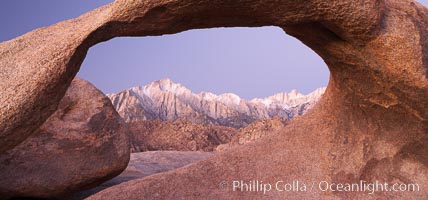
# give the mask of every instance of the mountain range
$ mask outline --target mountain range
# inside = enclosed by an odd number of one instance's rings
[[[133,122],[145,120],[159,120],[172,122],[179,121],[187,121],[200,124],[211,125],[219,125],[237,128],[241,128],[246,126],[256,120],[278,117],[284,119],[289,119],[295,116],[302,115],[314,105],[320,99],[326,88],[319,88],[309,94],[305,95],[301,94],[297,90],[293,90],[289,93],[280,93],[264,98],[257,98],[250,100],[244,99],[233,93],[227,93],[219,95],[207,92],[194,93],[189,89],[178,83],[174,83],[171,79],[167,78],[161,80],[155,81],[147,85],[130,88],[118,93],[107,95],[111,100],[118,113],[123,117],[126,122]]]

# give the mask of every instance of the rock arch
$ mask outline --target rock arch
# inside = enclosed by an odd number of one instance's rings
[[[251,27],[271,25],[278,26],[307,45],[322,57],[329,67],[331,76],[327,91],[320,103],[307,115],[294,121],[287,129],[259,142],[216,157],[184,169],[134,182],[135,186],[113,188],[97,196],[140,198],[180,196],[197,198],[202,195],[242,197],[256,195],[251,193],[232,193],[216,188],[219,181],[230,181],[234,178],[248,179],[261,178],[271,182],[278,178],[302,180],[306,179],[350,182],[362,179],[373,180],[377,179],[406,182],[417,181],[424,185],[428,183],[427,175],[428,91],[428,43],[427,38],[428,10],[412,0],[323,0],[299,1],[252,0],[236,1],[214,0],[187,1],[177,0],[139,1],[118,0],[113,3],[92,11],[77,18],[33,31],[17,38],[0,44],[0,131],[0,153],[7,151],[23,141],[53,113],[78,70],[89,48],[98,43],[120,36],[142,36],[171,34],[186,30],[199,28],[244,26]],[[310,194],[291,194],[317,197],[346,197],[349,193],[324,193],[317,192]],[[426,191],[414,194],[401,193],[393,195],[411,195],[428,196]],[[280,197],[281,193],[270,193],[271,197]],[[171,183],[175,189],[161,187]],[[185,175],[192,172],[192,178]]]

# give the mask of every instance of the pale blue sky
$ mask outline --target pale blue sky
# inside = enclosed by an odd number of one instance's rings
[[[285,34],[281,29],[274,27],[264,27],[262,28],[222,28],[187,31],[179,34],[153,37],[125,38],[116,38],[91,48],[78,76],[88,80],[106,93],[118,92],[129,87],[146,84],[152,81],[168,77],[175,81],[183,84],[195,92],[206,91],[217,93],[233,92],[245,98],[264,97],[278,92],[289,91],[295,88],[303,93],[307,93],[319,87],[325,86],[328,82],[329,72],[322,59],[311,50],[295,39]],[[76,17],[92,9],[108,3],[113,0],[78,0],[68,1],[46,0],[2,0],[0,4],[0,42],[11,39],[39,27],[46,26],[67,19]],[[428,0],[418,1],[428,6]]]

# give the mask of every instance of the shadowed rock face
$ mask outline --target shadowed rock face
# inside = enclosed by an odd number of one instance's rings
[[[129,159],[129,147],[125,124],[106,96],[88,82],[76,78],[72,83],[63,99],[62,99],[56,112],[33,134],[22,143],[14,148],[0,155],[0,199],[11,197],[36,197],[41,198],[56,197],[82,189],[95,186],[121,173],[127,166]]]
[[[247,26],[251,27],[272,25],[281,27],[289,34],[299,39],[320,55],[328,65],[331,75],[327,90],[320,102],[305,116],[295,119],[284,130],[255,142],[220,154],[207,160],[182,169],[129,182],[104,191],[91,198],[96,199],[207,198],[255,198],[284,198],[284,193],[272,192],[266,195],[248,192],[236,192],[218,189],[218,184],[223,181],[259,179],[267,182],[299,180],[306,181],[356,182],[361,179],[405,183],[416,182],[423,188],[428,186],[428,121],[428,43],[427,38],[428,10],[412,0],[330,0],[292,1],[254,0],[236,1],[214,0],[162,0],[154,1],[118,0],[113,3],[88,13],[78,18],[34,31],[12,40],[0,44],[0,107],[0,152],[4,152],[20,143],[41,125],[54,111],[80,66],[89,47],[117,36],[142,36],[168,34],[198,28]],[[310,193],[287,193],[287,198],[326,198],[330,199],[367,198],[367,193],[316,192]],[[405,192],[375,193],[371,198],[427,198],[428,190],[413,193]]]

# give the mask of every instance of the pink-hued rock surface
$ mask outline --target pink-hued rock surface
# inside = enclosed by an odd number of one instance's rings
[[[212,157],[215,154],[211,152],[191,151],[148,151],[146,152],[140,152],[131,154],[129,163],[127,167],[121,174],[114,178],[108,181],[103,183],[97,187],[75,193],[64,198],[66,200],[80,200],[85,198],[98,192],[113,186],[116,185],[155,174],[164,172],[172,170],[183,167],[190,164]]]
[[[0,44],[0,154],[10,150],[34,133],[55,110],[77,72],[89,47],[117,36],[145,36],[171,34],[195,28],[279,26],[288,34],[297,38],[321,56],[328,66],[331,73],[330,81],[324,95],[317,105],[305,115],[292,120],[286,128],[252,143],[220,153],[208,159],[186,167],[118,185],[94,195],[90,199],[248,199],[283,199],[425,199],[428,195],[428,69],[428,10],[413,0],[349,0],[273,1],[257,0],[237,1],[215,0],[157,0],[151,1],[129,0],[118,0],[110,4],[73,19],[33,31],[15,39]],[[372,195],[365,192],[324,192],[317,190],[310,192],[270,192],[266,194],[258,192],[241,192],[218,186],[225,181],[229,184],[235,180],[260,180],[266,183],[281,180],[288,182],[295,180],[306,182],[323,180],[338,183],[355,183],[361,180],[408,184],[417,182],[422,190],[416,192],[378,192]]]
[[[269,137],[269,135],[282,130],[286,127],[288,120],[281,119],[277,117],[270,119],[265,119],[256,121],[243,128],[239,129],[239,131],[233,135],[228,143],[217,146],[216,151],[224,151],[229,148],[238,145],[242,145],[253,142],[259,140],[264,137]]]
[[[18,146],[0,155],[0,199],[15,197],[29,197],[46,198],[59,197],[80,190],[96,186],[120,174],[127,166],[129,159],[130,149],[128,141],[126,124],[115,110],[108,98],[91,84],[83,80],[76,78],[61,101],[57,110],[38,130]]]
[[[233,128],[220,126],[206,125],[197,124],[185,121],[170,122],[166,122],[158,120],[145,120],[136,122],[128,123],[129,131],[130,129],[129,136],[132,149],[133,152],[150,151],[172,150],[179,151],[213,151],[218,145],[228,143],[234,135],[238,133],[238,130]]]

